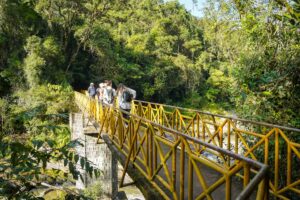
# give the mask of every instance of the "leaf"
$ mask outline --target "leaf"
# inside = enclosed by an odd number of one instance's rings
[[[80,159],[80,163],[82,170],[84,168],[85,164],[85,159],[83,157]]]
[[[74,157],[75,164],[76,163],[77,163],[79,159],[79,155],[77,153]]]
[[[42,146],[44,142],[40,140],[36,140],[32,141],[33,146],[37,149],[38,149]]]
[[[69,162],[69,170],[71,174],[74,174],[75,168],[74,169],[74,164],[71,162]]]
[[[69,152],[68,158],[70,159],[68,160],[72,160],[74,156],[74,153],[73,152]]]
[[[84,182],[84,178],[83,178],[82,174],[79,174],[81,181]]]
[[[85,169],[88,171],[90,167],[90,164],[87,160],[85,164]]]
[[[53,140],[47,140],[47,143],[52,149],[55,143],[55,141]]]
[[[78,176],[81,174],[77,171],[74,171],[72,174],[74,179],[77,180],[78,180]]]
[[[64,166],[67,166],[68,162],[68,159],[64,159]]]
[[[45,169],[47,165],[47,161],[46,158],[43,158],[42,160],[43,164],[42,162],[43,166],[44,170]]]
[[[93,175],[93,167],[90,167],[88,170],[89,176],[92,177]]]
[[[261,93],[264,95],[267,96],[272,96],[272,92],[270,91],[265,91]]]

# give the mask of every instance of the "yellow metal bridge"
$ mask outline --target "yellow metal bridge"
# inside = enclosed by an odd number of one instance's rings
[[[120,185],[121,187],[129,164],[133,165],[161,195],[164,199],[279,199],[300,199],[300,146],[299,141],[300,133],[299,129],[285,127],[208,113],[195,110],[136,100],[132,102],[132,108],[131,113],[127,113],[114,106],[105,106],[81,93],[75,92],[75,100],[78,106],[90,119],[99,124],[100,128],[98,139],[106,135],[116,148],[126,157],[126,161]],[[122,114],[128,114],[130,118],[124,118]],[[295,139],[298,138],[298,144]]]

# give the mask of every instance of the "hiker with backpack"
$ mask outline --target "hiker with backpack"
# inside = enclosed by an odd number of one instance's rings
[[[112,81],[110,80],[108,81],[106,81],[106,87],[104,88],[103,97],[103,101],[104,105],[112,105],[114,101],[115,95],[116,97],[116,92],[114,88],[112,88]]]
[[[99,86],[96,91],[97,93],[98,98],[98,102],[102,103],[103,102],[104,94],[105,85],[107,84],[103,83],[100,83]]]
[[[136,98],[136,91],[130,88],[125,86],[124,84],[120,83],[118,86],[117,92],[119,103],[119,108],[127,112],[130,112],[131,108],[131,101]],[[123,113],[123,117],[128,119],[130,117],[127,114]]]

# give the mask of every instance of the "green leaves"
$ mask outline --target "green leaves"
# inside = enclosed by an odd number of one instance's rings
[[[69,160],[65,158],[64,161],[64,166],[67,166],[69,161]]]
[[[61,81],[59,75],[59,71],[55,70],[64,62],[64,59],[61,54],[62,54],[60,45],[57,42],[54,37],[50,36],[44,39],[37,36],[28,36],[26,43],[25,48],[27,55],[24,60],[24,64],[23,66],[26,77],[28,83],[30,88],[33,88],[41,84],[46,82],[46,80],[52,81],[57,80]],[[53,77],[50,77],[52,73]]]
[[[79,161],[79,155],[75,154],[74,157],[75,164],[76,163]]]
[[[44,141],[40,140],[33,140],[32,143],[34,148],[39,149],[40,149],[43,144],[44,144]]]
[[[64,169],[54,170],[46,166],[52,165],[56,162],[63,162],[65,167],[67,165],[69,174],[72,175],[73,179],[77,180],[81,172],[75,167],[80,160],[81,167],[91,176],[99,176],[100,171],[91,166],[91,163],[86,158],[82,157],[75,153],[73,148],[78,142],[74,141],[61,148],[55,148],[55,140],[34,140],[23,143],[15,141],[2,140],[0,147],[0,159],[1,163],[0,168],[0,177],[1,175],[0,187],[2,188],[3,184],[10,184],[11,180],[13,179],[18,188],[13,191],[7,190],[1,190],[0,195],[7,195],[6,192],[13,196],[19,195],[19,189],[26,185],[38,184],[42,176],[44,182],[46,178],[57,179],[62,179],[61,173]],[[23,195],[29,195],[32,187],[30,186],[29,188],[23,191]]]
[[[75,153],[75,149],[78,145],[82,145],[79,140],[70,141],[70,132],[67,125],[61,125],[67,122],[67,115],[61,112],[61,109],[66,109],[60,102],[70,103],[72,96],[66,99],[73,91],[69,88],[64,88],[59,85],[49,85],[39,88],[35,91],[31,91],[27,93],[28,97],[20,95],[20,99],[26,99],[28,104],[15,105],[13,100],[10,104],[5,101],[0,101],[0,107],[2,111],[1,120],[5,118],[4,125],[0,130],[5,130],[6,123],[11,123],[9,120],[20,123],[27,128],[16,134],[12,135],[0,132],[0,178],[0,188],[8,187],[6,190],[0,190],[0,196],[9,197],[19,199],[35,199],[31,190],[42,182],[56,182],[77,180],[80,174],[77,164],[80,160],[85,171],[92,176],[100,174],[85,158],[80,156]],[[63,163],[66,168],[55,169],[57,163]],[[39,102],[38,105],[32,102]],[[51,114],[47,114],[48,109]],[[58,107],[58,110],[52,109]]]
[[[81,157],[80,160],[80,165],[82,169],[84,168],[85,164],[85,158]]]

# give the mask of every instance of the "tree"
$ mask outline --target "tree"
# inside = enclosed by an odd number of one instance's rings
[[[12,101],[12,97],[9,99],[0,99],[1,118],[0,141],[0,196],[13,199],[18,199],[22,198],[29,199],[37,199],[32,190],[41,186],[40,185],[53,187],[56,183],[75,180],[82,178],[77,167],[78,163],[83,170],[84,169],[92,176],[98,176],[100,171],[92,167],[91,163],[85,158],[77,155],[74,148],[78,145],[82,145],[78,140],[70,141],[70,135],[68,127],[65,125],[67,120],[67,114],[72,108],[71,104],[73,97],[73,90],[69,87],[64,87],[57,85],[52,85],[48,84],[34,87],[27,91],[21,91],[17,93],[15,97],[17,101]],[[69,195],[77,196],[78,198],[85,199],[82,195],[71,190],[66,190]],[[58,162],[63,163],[66,169],[60,169],[50,166]]]

